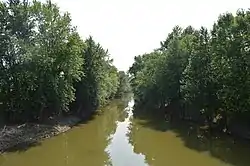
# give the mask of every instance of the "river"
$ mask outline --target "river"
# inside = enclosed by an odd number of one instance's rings
[[[27,149],[5,153],[0,158],[0,165],[3,166],[90,166],[103,166],[107,165],[120,166],[207,166],[249,166],[250,162],[249,155],[250,153],[248,144],[234,144],[230,138],[210,140],[202,140],[188,132],[185,128],[179,129],[171,127],[166,122],[162,122],[157,120],[150,120],[133,117],[132,108],[133,110],[133,101],[126,104],[122,101],[114,101],[106,107],[101,109],[100,113],[84,123],[75,126],[72,130],[52,138],[43,141]]]

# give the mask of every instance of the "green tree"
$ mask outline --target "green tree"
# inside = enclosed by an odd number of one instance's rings
[[[118,88],[119,84],[118,72],[116,68],[112,64],[112,59],[110,59],[108,51],[104,50],[100,44],[95,42],[91,36],[85,42],[87,46],[83,49],[82,56],[84,60],[84,65],[81,67],[85,74],[82,76],[81,81],[76,83],[76,107],[80,113],[84,116],[89,113],[93,111],[97,108],[106,104],[108,100],[114,97]]]
[[[127,75],[124,71],[120,71],[118,72],[119,76],[119,85],[116,95],[116,97],[121,97],[127,93],[130,93],[131,91],[129,82],[129,78],[128,73]]]
[[[250,65],[249,56],[249,30],[248,26],[249,22],[249,11],[239,10],[234,17],[231,13],[226,13],[220,16],[210,32],[203,26],[200,30],[196,30],[190,26],[182,30],[179,26],[174,27],[171,33],[167,36],[166,40],[160,43],[161,47],[154,52],[140,56],[135,57],[135,61],[129,70],[131,77],[131,83],[135,97],[136,103],[148,104],[154,107],[158,106],[162,107],[168,105],[174,105],[178,109],[170,109],[179,116],[186,116],[178,114],[178,110],[184,111],[187,110],[197,114],[204,115],[206,120],[210,126],[217,121],[220,114],[224,121],[222,125],[227,125],[231,119],[241,119],[249,120],[250,116],[249,106],[250,102],[249,69]]]

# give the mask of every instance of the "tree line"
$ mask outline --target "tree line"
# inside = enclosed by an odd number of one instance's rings
[[[191,26],[184,28],[179,26],[175,26],[164,41],[160,42],[160,47],[149,53],[134,57],[134,64],[130,67],[129,72],[131,76],[131,83],[137,105],[146,105],[156,109],[155,114],[159,113],[163,110],[168,108],[172,117],[195,119],[200,121],[200,119],[195,117],[203,117],[201,123],[205,122],[211,126],[215,124],[219,125],[223,128],[236,121],[245,122],[249,122],[250,118],[250,26],[250,10],[239,9],[235,15],[228,13],[221,14],[210,30],[205,27],[197,29]]]
[[[99,106],[103,106],[111,99],[120,96],[129,90],[128,81],[128,77],[126,73],[118,70],[114,65],[107,49],[104,48],[91,37],[83,40],[78,33],[76,28],[71,24],[71,17],[69,13],[62,13],[57,5],[50,2],[42,3],[38,1],[28,2],[28,0],[9,0],[5,1],[0,1],[0,96],[0,113],[5,122],[21,122],[42,120],[54,115],[74,113],[84,116],[96,110]]]

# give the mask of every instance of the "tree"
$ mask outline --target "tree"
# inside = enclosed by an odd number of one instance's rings
[[[84,116],[89,113],[93,111],[97,108],[106,104],[109,99],[114,97],[118,88],[119,84],[118,72],[116,68],[112,65],[112,61],[109,57],[108,51],[102,48],[100,44],[95,42],[91,36],[85,41],[86,45],[82,52],[82,58],[85,60],[82,69],[85,74],[81,79],[81,81],[76,83],[75,86],[77,90],[76,93],[76,107],[79,113]]]
[[[74,108],[70,110],[71,106],[79,110],[94,110],[98,107],[106,104],[108,100],[114,97],[119,85],[119,80],[118,71],[113,65],[107,50],[103,49],[101,45],[96,43],[91,37],[85,41],[81,39],[75,27],[71,25],[71,18],[69,13],[61,13],[59,7],[49,1],[45,3],[34,1],[32,2],[16,0],[0,1],[0,21],[1,19],[0,31],[0,106],[3,111],[4,119],[15,122],[18,121],[24,122],[32,120],[42,120],[54,115],[58,116],[64,113],[73,113]]]
[[[131,92],[130,88],[129,79],[128,73],[127,75],[124,71],[120,71],[118,72],[119,78],[119,85],[116,95],[116,97],[122,97],[124,94],[129,93]]]
[[[204,114],[206,120],[210,126],[214,123],[214,118],[218,120],[219,114],[224,120],[223,125],[227,125],[231,119],[244,118],[249,119],[250,89],[249,78],[250,80],[249,69],[250,65],[249,56],[249,32],[248,28],[249,20],[249,11],[239,10],[235,17],[231,13],[227,13],[220,16],[210,32],[203,26],[200,30],[196,30],[190,26],[182,30],[179,26],[174,27],[171,33],[167,36],[166,40],[160,43],[161,47],[154,52],[141,56],[135,57],[135,61],[129,71],[131,75],[131,83],[135,97],[137,103],[147,103],[154,107],[160,103],[161,107],[167,105],[176,105],[178,109],[174,111],[182,109],[182,112],[188,109],[199,114]],[[157,54],[160,56],[152,56]]]

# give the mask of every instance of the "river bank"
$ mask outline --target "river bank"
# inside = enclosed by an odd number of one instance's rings
[[[37,146],[31,147],[23,151],[14,151],[11,153],[3,153],[0,157],[0,166],[39,166],[50,165],[57,166],[68,165],[79,166],[83,164],[92,166],[105,165],[134,165],[139,166],[160,165],[183,166],[187,165],[198,166],[248,166],[250,162],[249,153],[250,153],[249,144],[242,141],[234,141],[228,136],[217,138],[212,138],[208,139],[204,137],[196,137],[201,133],[195,129],[191,130],[189,126],[184,123],[175,124],[161,120],[161,116],[152,116],[156,114],[152,112],[151,116],[147,117],[147,114],[139,115],[133,112],[133,102],[130,102],[128,105],[118,101],[114,101],[100,110],[98,110],[98,114],[90,119],[86,122],[77,124],[77,127],[73,127],[70,131],[59,135],[50,139],[43,140],[41,144]]]
[[[18,149],[22,149],[38,143],[43,139],[52,137],[67,131],[72,128],[72,127],[81,121],[81,119],[75,116],[70,116],[68,117],[62,117],[54,119],[45,124],[34,124],[28,123],[20,125],[5,126],[2,128],[0,128],[0,153],[17,150]]]

